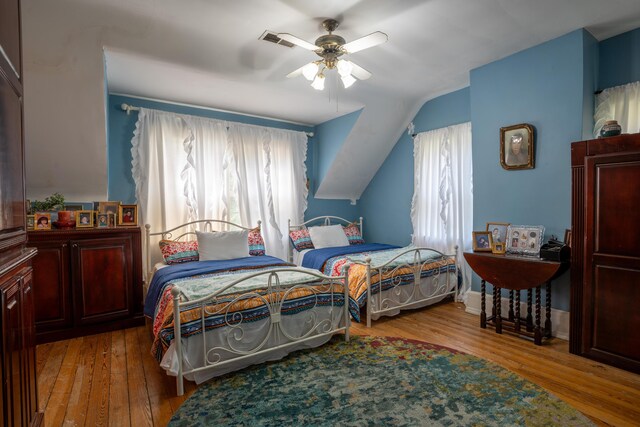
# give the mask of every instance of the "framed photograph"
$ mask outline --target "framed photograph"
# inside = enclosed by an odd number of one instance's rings
[[[571,229],[566,229],[564,237],[564,242],[570,249],[572,246],[572,233]]]
[[[34,230],[35,226],[35,215],[27,215],[27,230]]]
[[[492,244],[495,245],[499,243],[506,244],[507,233],[507,229],[510,223],[491,222],[486,223],[486,231],[491,233],[492,240]]]
[[[107,213],[98,213],[96,216],[96,227],[99,228],[108,228],[109,226],[109,214]]]
[[[90,210],[80,210],[75,212],[76,216],[76,228],[92,228],[94,225],[94,211]]]
[[[109,213],[107,213],[107,216],[108,228],[115,228],[116,226],[117,220],[116,222],[117,214]]]
[[[506,250],[506,248],[505,243],[494,243],[492,246],[492,253],[495,254],[501,255],[505,254]]]
[[[519,124],[500,128],[500,162],[503,168],[507,170],[534,169],[534,131],[532,126],[528,124]]]
[[[138,226],[138,212],[137,205],[126,205],[122,204],[119,206],[118,219],[118,226]]]
[[[69,211],[76,211],[83,210],[84,208],[83,204],[79,203],[74,203],[70,204],[64,204],[64,209],[62,210]]]
[[[110,213],[117,214],[119,211],[120,202],[118,201],[107,201],[103,202],[98,202],[97,212],[100,214],[101,213]]]
[[[492,252],[492,246],[491,233],[487,231],[473,231],[473,252]]]
[[[51,214],[44,212],[35,212],[34,218],[35,230],[51,230]]]
[[[516,254],[534,256],[538,256],[544,235],[544,226],[509,225],[507,232],[506,252],[512,254]]]

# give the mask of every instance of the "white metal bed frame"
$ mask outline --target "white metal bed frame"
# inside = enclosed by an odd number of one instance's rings
[[[455,246],[454,254],[446,254],[430,248],[418,247],[407,249],[381,265],[372,265],[370,256],[363,262],[353,260],[352,264],[364,265],[366,269],[366,326],[371,327],[372,316],[389,315],[400,310],[422,307],[451,295],[458,302],[458,267],[457,258],[458,246]],[[302,229],[310,224],[319,223],[325,226],[334,223],[347,225],[355,223],[336,216],[321,216],[306,221],[301,224],[292,225],[289,220],[289,231]],[[441,261],[442,267],[446,267],[443,272],[441,268],[429,278],[432,280],[431,292],[424,292],[421,283],[422,270],[428,264]],[[393,273],[405,268],[411,270],[413,274],[413,283],[409,285],[401,282],[400,277]],[[382,278],[391,275],[392,285],[382,293]],[[422,259],[421,251],[433,251],[440,255],[436,258]],[[451,282],[452,276],[446,261],[453,258],[455,267],[453,277],[454,283]],[[413,262],[400,262],[396,261],[409,254],[413,255]],[[376,282],[372,283],[372,277],[377,277],[377,292],[373,292],[372,287]],[[289,241],[289,253],[290,261],[293,257],[293,245]],[[364,238],[362,228],[363,220],[361,216],[357,223]],[[402,299],[403,290],[406,296]],[[390,298],[395,295],[396,301]]]
[[[184,376],[217,368],[258,355],[270,353],[289,348],[301,343],[343,332],[347,342],[349,338],[350,317],[349,312],[349,300],[348,279],[346,272],[343,276],[330,277],[313,270],[293,267],[279,267],[245,276],[206,296],[195,300],[189,300],[177,285],[170,290],[173,297],[174,339],[178,370],[176,379],[177,395],[184,395]],[[300,336],[295,336],[287,330],[286,316],[282,316],[282,309],[288,295],[299,289],[306,289],[316,296],[316,308],[318,303],[317,296],[320,290],[330,295],[329,318],[320,319],[313,308],[305,311],[305,332]],[[243,312],[229,312],[237,302],[251,298],[259,298],[268,309],[269,330],[260,341],[248,349],[239,347],[250,343],[243,341],[245,335]],[[184,358],[182,342],[180,311],[182,307],[200,310],[201,333],[189,337],[189,339],[201,339],[202,343],[204,366],[185,369],[183,365]],[[208,315],[224,314],[227,331],[225,335],[226,345],[208,348],[204,317]],[[221,307],[212,309],[218,298],[233,293],[232,289],[243,282],[259,276],[266,276],[266,292],[261,294],[254,290],[242,292]],[[160,236],[164,239],[171,238],[173,232],[181,228],[188,227],[194,229],[201,225],[202,229],[212,231],[214,223],[221,223],[247,230],[251,229],[225,221],[211,220],[201,220],[191,222],[166,231],[151,233],[149,224],[145,225],[147,249],[152,236]],[[280,281],[280,275],[291,272],[301,273],[310,277],[314,282],[282,285]],[[267,347],[270,338],[285,339],[285,343],[272,347]],[[338,294],[344,298],[343,308],[334,310]],[[192,234],[193,230],[178,234],[176,240]],[[234,356],[222,361],[223,352]],[[150,272],[150,257],[147,250],[147,267]],[[343,321],[337,322],[342,315]],[[338,286],[343,289],[338,292]]]

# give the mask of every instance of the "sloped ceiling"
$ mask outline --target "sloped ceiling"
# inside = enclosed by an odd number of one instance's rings
[[[246,0],[242,1],[202,0],[65,0],[78,27],[99,25],[108,36],[102,42],[106,50],[108,87],[112,92],[181,102],[314,125],[362,108],[362,113],[318,189],[316,196],[323,198],[357,199],[424,101],[469,85],[469,70],[583,27],[600,40],[640,26],[640,0],[407,0],[399,1],[377,0]],[[350,58],[372,73],[373,77],[346,90],[333,83],[323,92],[314,91],[304,78],[286,79],[285,74],[316,58],[314,54],[298,47],[288,48],[257,39],[266,30],[291,33],[312,43],[322,33],[321,21],[329,16],[342,22],[336,32],[349,41],[376,31],[388,33],[389,41],[385,44],[353,54]]]

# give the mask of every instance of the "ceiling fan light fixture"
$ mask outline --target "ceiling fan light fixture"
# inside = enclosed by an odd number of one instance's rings
[[[325,82],[325,78],[323,74],[319,73],[315,78],[311,84],[312,87],[316,90],[320,90],[320,91],[324,89]]]
[[[341,78],[343,85],[345,89],[350,87],[351,86],[357,81],[354,77],[350,75],[345,75],[347,76],[341,76]]]
[[[353,68],[353,66],[351,62],[347,60],[340,59],[337,63],[337,68],[338,72],[342,78],[343,77],[350,76]]]
[[[314,80],[318,72],[319,67],[317,63],[313,62],[311,62],[303,67],[302,69],[302,73],[305,78],[310,81]]]

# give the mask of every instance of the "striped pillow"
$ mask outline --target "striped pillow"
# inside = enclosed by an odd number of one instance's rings
[[[198,245],[197,241],[184,241],[161,240],[159,243],[160,249],[166,264],[175,264],[195,261],[199,261]]]
[[[301,251],[305,249],[315,249],[308,231],[309,230],[305,228],[298,230],[290,231],[289,235],[292,243],[294,247],[297,251]]]
[[[345,234],[346,235],[350,245],[357,245],[364,244],[365,242],[361,234],[359,227],[354,223],[348,225],[343,227]]]

